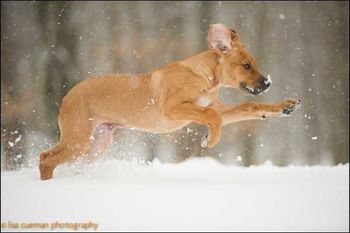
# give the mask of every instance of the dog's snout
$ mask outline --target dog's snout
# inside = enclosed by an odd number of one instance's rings
[[[262,90],[263,91],[267,90],[271,85],[272,83],[270,79],[263,77],[265,76],[260,76],[259,80],[258,81],[259,85]]]

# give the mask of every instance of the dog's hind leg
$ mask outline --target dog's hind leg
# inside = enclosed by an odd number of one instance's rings
[[[62,107],[60,111],[59,119],[61,134],[61,138],[59,143],[55,147],[48,151],[44,152],[40,154],[40,163],[39,167],[40,171],[41,179],[44,180],[52,178],[53,174],[53,170],[60,164],[70,161],[86,153],[89,148],[91,142],[90,137],[93,130],[93,126],[89,120],[89,113],[87,108],[82,104],[78,106],[74,106],[75,108],[68,106],[63,103]]]

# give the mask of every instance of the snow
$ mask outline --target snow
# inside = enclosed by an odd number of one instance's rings
[[[211,102],[211,100],[209,96],[201,96],[197,101],[197,105],[203,107],[207,107]]]
[[[265,85],[269,85],[269,87],[265,90],[264,91],[265,93],[269,91],[271,84],[272,86],[272,81],[271,76],[269,73],[266,78],[268,80],[264,81]]]
[[[272,81],[271,76],[269,73],[266,78],[267,78],[267,83],[272,84]]]
[[[279,18],[283,20],[284,18],[285,20],[285,15],[283,14],[279,14]]]
[[[225,166],[210,158],[194,158],[178,164],[162,164],[156,160],[151,165],[141,165],[131,161],[111,160],[101,160],[91,164],[77,163],[60,167],[56,171],[54,180],[40,181],[37,168],[26,168],[19,171],[1,173],[1,216],[2,226],[9,221],[13,223],[47,223],[46,231],[55,223],[55,230],[71,230],[74,226],[79,230],[84,230],[83,226],[93,231],[93,224],[98,224],[97,230],[132,231],[162,231],[166,230],[179,231],[185,230],[192,231],[340,231],[349,231],[349,165],[299,167],[295,166],[285,167],[276,167],[270,163],[259,166],[245,167]]]

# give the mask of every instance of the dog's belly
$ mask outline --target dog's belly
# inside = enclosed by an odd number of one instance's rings
[[[155,107],[146,111],[142,111],[128,112],[128,114],[120,114],[123,115],[117,118],[116,117],[116,121],[128,128],[134,128],[142,131],[154,133],[169,133],[178,130],[182,128],[190,123],[190,121],[175,121],[166,119]]]
[[[90,107],[90,110],[93,116],[91,119],[95,122],[92,124],[98,125],[107,122],[111,122],[122,127],[131,128],[137,129],[142,131],[154,133],[169,133],[178,130],[191,123],[190,121],[178,121],[170,120],[166,119],[157,106],[150,106],[146,104],[143,104],[135,98],[132,98],[127,101],[119,101],[114,104],[107,104],[95,105],[94,107]]]
[[[136,123],[134,127],[132,125],[131,127],[138,129],[142,131],[154,133],[168,133],[173,132],[182,128],[190,123],[191,122],[185,121],[180,121],[160,120],[161,121],[156,121],[152,123],[148,124],[138,124]]]
[[[92,123],[96,126],[99,125],[104,124],[108,125],[110,123],[119,127],[120,128],[126,128],[135,129],[146,132],[155,133],[169,133],[178,130],[191,123],[190,121],[173,121],[164,119],[148,118],[146,117],[148,116],[144,116],[137,119],[133,117],[127,118],[127,117],[122,120],[118,119],[112,121],[106,118],[102,118],[96,119],[97,120]]]

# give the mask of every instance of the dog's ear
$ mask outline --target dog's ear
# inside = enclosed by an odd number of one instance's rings
[[[208,39],[208,44],[209,48],[213,48],[225,53],[226,52],[230,51],[232,49],[231,40],[232,40],[234,35],[235,35],[235,31],[234,33],[228,28],[225,25],[221,24],[213,24],[209,26]]]
[[[234,29],[230,29],[231,36],[231,40],[233,41],[237,38],[237,34],[235,30]]]
[[[238,50],[239,52],[240,50],[245,48],[244,46],[241,42],[235,30],[234,29],[230,29],[231,37],[231,43],[233,47],[234,48]]]

